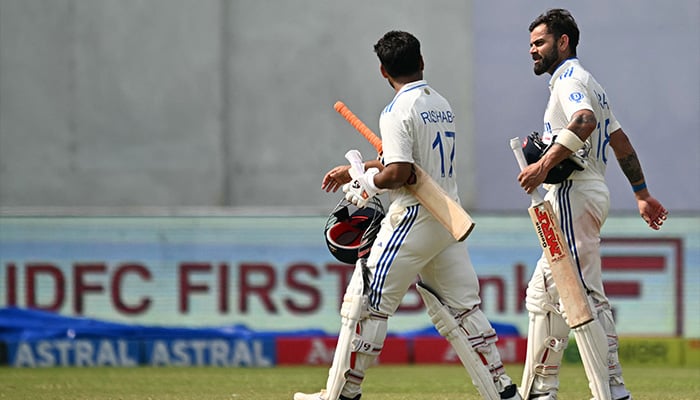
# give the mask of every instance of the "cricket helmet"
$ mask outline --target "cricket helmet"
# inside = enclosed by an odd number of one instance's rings
[[[529,165],[536,162],[548,151],[551,146],[544,143],[537,132],[532,132],[525,140],[522,145],[522,149],[526,160]],[[583,170],[584,168],[570,158],[567,158],[550,170],[545,178],[544,183],[551,184],[555,184],[560,183],[567,179],[575,170]]]
[[[328,218],[325,226],[324,233],[327,246],[333,256],[343,263],[354,264],[360,258],[366,258],[379,231],[380,224],[385,214],[381,201],[373,196],[364,208],[358,208],[344,198],[338,203]]]

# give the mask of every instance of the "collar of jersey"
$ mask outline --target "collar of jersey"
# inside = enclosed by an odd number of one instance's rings
[[[394,104],[400,95],[409,91],[426,86],[427,86],[427,80],[420,80],[405,84],[396,94],[391,102],[385,109],[386,112],[391,111]]]
[[[549,82],[550,88],[554,86],[554,83],[562,74],[565,71],[573,64],[580,65],[579,58],[573,57],[565,60],[556,68]]]
[[[427,85],[427,81],[425,80],[418,80],[420,81],[416,81],[405,84],[399,91],[396,96],[400,96],[399,95],[408,91],[416,89]]]

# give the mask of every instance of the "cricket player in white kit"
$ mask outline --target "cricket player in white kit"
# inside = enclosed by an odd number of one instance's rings
[[[366,261],[371,281],[366,316],[359,321],[358,342],[368,344],[369,351],[337,348],[335,353],[353,351],[354,361],[340,391],[340,399],[359,399],[366,369],[375,362],[387,334],[388,318],[395,313],[410,286],[420,277],[418,289],[439,332],[450,341],[482,396],[489,400],[520,399],[516,386],[506,374],[496,345],[496,333],[480,308],[479,285],[465,242],[458,242],[418,201],[404,186],[414,181],[413,164],[419,165],[457,201],[455,146],[457,137],[454,112],[448,102],[423,80],[423,62],[418,39],[406,32],[392,31],[385,34],[374,47],[381,64],[381,72],[397,94],[381,113],[379,126],[383,144],[382,159],[364,162],[365,175],[351,181],[347,166],[339,166],[328,172],[323,179],[322,188],[333,192],[342,187],[347,199],[361,207],[373,196],[388,189],[391,203]],[[312,394],[295,393],[295,400],[330,400],[327,393],[336,393],[336,387],[327,387],[323,392]]]
[[[596,320],[590,324],[601,324],[603,335],[597,327],[587,339],[593,346],[607,351],[589,356],[595,362],[584,363],[592,392],[596,399],[631,400],[631,395],[624,383],[617,352],[618,340],[610,304],[605,294],[601,277],[600,232],[609,212],[609,191],[604,177],[611,146],[624,174],[629,180],[642,217],[652,229],[658,230],[666,218],[667,211],[648,191],[640,163],[628,138],[613,114],[606,92],[576,58],[579,31],[575,21],[568,11],[554,8],[539,16],[530,25],[530,54],[533,58],[535,75],[549,73],[550,98],[544,116],[543,142],[555,144],[536,162],[531,164],[519,174],[518,179],[522,187],[529,193],[544,182],[551,168],[574,154],[585,161],[585,169],[574,172],[563,182],[545,186],[548,190],[545,198],[551,202],[556,213],[596,315]],[[560,306],[557,289],[553,282],[546,257],[541,256],[528,286],[526,300],[530,317],[527,358],[521,386],[522,397],[526,399],[556,399],[559,383],[558,372],[569,335],[565,312]],[[606,378],[602,382],[596,376]]]

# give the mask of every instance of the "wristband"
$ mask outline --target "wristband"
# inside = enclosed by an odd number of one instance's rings
[[[564,128],[558,134],[556,138],[555,143],[562,145],[568,149],[575,153],[584,146],[584,143],[575,133],[568,129]]]
[[[633,192],[635,193],[647,188],[647,186],[645,182],[642,183],[637,185],[632,185]]]
[[[378,168],[373,167],[369,169],[368,169],[366,173],[365,174],[366,180],[368,187],[376,193],[380,192],[381,189],[378,188],[374,182],[374,178],[379,172]]]

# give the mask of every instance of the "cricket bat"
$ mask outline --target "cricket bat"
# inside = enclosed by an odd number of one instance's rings
[[[406,186],[417,199],[451,234],[458,241],[464,241],[476,225],[470,215],[433,180],[422,168],[414,164],[417,183]],[[361,134],[371,143],[378,153],[382,154],[382,143],[380,138],[368,127],[343,103],[339,101],[334,104],[334,109],[340,114]]]
[[[545,201],[536,188],[531,194],[532,202],[528,210],[532,222],[538,237],[540,245],[549,263],[552,276],[558,290],[561,302],[566,312],[569,325],[572,329],[586,324],[594,319],[592,311],[577,269],[574,265],[568,245],[564,238],[556,215],[549,201]],[[520,139],[516,137],[509,141],[521,171],[527,166]]]

